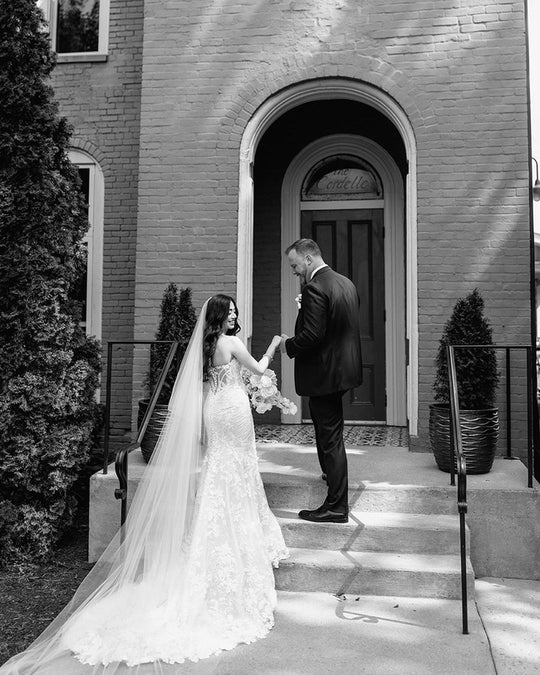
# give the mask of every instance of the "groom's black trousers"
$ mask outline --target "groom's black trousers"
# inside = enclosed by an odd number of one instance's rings
[[[348,513],[348,481],[347,460],[343,438],[343,431],[344,425],[342,400],[344,391],[331,394],[309,398],[309,406],[315,431],[318,456],[322,471],[327,475],[328,493],[325,504],[328,509],[339,513]]]

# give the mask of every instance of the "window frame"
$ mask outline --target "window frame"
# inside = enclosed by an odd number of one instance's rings
[[[99,24],[98,51],[78,52],[56,52],[57,27],[59,0],[37,0],[38,7],[42,10],[45,19],[48,25],[51,48],[57,55],[57,63],[65,62],[106,61],[108,56],[109,40],[109,30],[110,0],[100,0]]]
[[[87,246],[86,322],[85,330],[87,335],[92,335],[101,341],[102,331],[103,266],[104,194],[104,182],[102,170],[97,161],[87,153],[78,149],[69,149],[69,158],[73,165],[79,168],[89,169],[89,184],[88,215],[89,227],[83,239]]]

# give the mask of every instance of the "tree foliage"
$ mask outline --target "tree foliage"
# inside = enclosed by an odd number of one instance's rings
[[[192,292],[190,287],[179,290],[174,283],[170,283],[164,293],[160,308],[160,315],[158,327],[155,338],[158,341],[179,341],[179,345],[175,360],[168,373],[158,400],[159,404],[167,404],[170,398],[179,367],[192,334],[196,321],[196,316],[192,301]],[[168,344],[163,345],[154,345],[151,351],[149,371],[147,377],[146,384],[150,395],[156,386],[170,348]]]
[[[86,336],[79,324],[78,308],[70,294],[86,264],[82,239],[88,227],[86,209],[77,173],[67,158],[70,134],[66,120],[59,115],[52,90],[47,81],[55,63],[35,0],[0,0],[0,98],[1,102],[0,127],[0,560],[43,559],[72,522],[76,504],[72,488],[93,444],[98,410],[95,398],[100,362],[98,342]]]
[[[437,370],[434,384],[435,400],[449,403],[448,365],[446,349],[447,345],[493,345],[492,329],[484,314],[484,302],[477,288],[471,294],[458,300],[448,321],[445,326],[437,354]],[[456,349],[455,353],[456,371],[460,406],[465,409],[479,409],[491,407],[494,405],[499,376],[495,351],[491,349]]]

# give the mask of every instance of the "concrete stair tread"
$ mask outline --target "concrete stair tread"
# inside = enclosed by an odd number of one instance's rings
[[[399,595],[408,597],[461,598],[461,576],[460,559],[458,555],[448,555],[390,552],[383,552],[298,548],[292,547],[288,560],[281,561],[279,568],[275,570],[276,586],[277,590],[324,591],[340,595],[344,594]],[[471,564],[467,559],[467,593],[471,600],[474,596],[474,574]]]
[[[438,554],[459,554],[460,547],[459,528],[458,516],[423,514],[415,514],[400,512],[360,511],[355,510],[349,513],[349,523],[316,523],[299,519],[296,509],[273,509],[288,546],[314,549],[388,552]],[[466,536],[469,541],[469,533],[467,529]]]
[[[282,508],[272,510],[281,524],[304,523],[308,526],[319,527],[328,527],[344,529],[354,529],[361,525],[375,528],[380,527],[389,528],[412,529],[431,531],[449,530],[459,533],[459,519],[457,515],[431,514],[383,511],[367,511],[353,510],[349,512],[349,523],[314,523],[300,519],[298,515],[298,510]]]
[[[280,563],[280,566],[300,565],[320,568],[340,568],[344,569],[361,568],[367,568],[380,570],[439,573],[460,573],[461,568],[459,556],[453,555],[421,554],[409,554],[393,552],[378,552],[338,551],[319,549],[297,548],[289,548],[290,557]],[[467,574],[473,574],[472,566],[467,559]]]

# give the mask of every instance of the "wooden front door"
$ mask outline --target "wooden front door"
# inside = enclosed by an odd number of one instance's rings
[[[361,309],[363,371],[363,385],[347,393],[344,398],[344,419],[350,421],[386,421],[385,326],[384,249],[383,209],[356,209],[354,210],[316,211],[301,211],[301,236],[313,239],[320,245],[324,261],[336,271],[352,280],[356,286],[360,297]],[[309,420],[310,416],[306,398],[302,405],[302,418]]]

